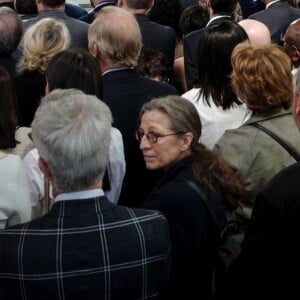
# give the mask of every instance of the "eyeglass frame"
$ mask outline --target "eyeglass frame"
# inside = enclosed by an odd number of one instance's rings
[[[146,137],[149,142],[149,143],[153,144],[157,143],[159,138],[161,138],[174,135],[184,134],[187,133],[182,131],[176,132],[175,132],[167,134],[160,134],[150,131],[148,133],[140,132],[137,130],[135,134],[135,136],[138,142],[141,143],[143,137],[146,136]],[[149,135],[150,133],[150,137]]]
[[[282,33],[280,37],[280,41],[281,41],[283,45],[284,43],[288,45],[295,50],[299,52],[300,52],[300,49],[295,45],[287,41],[286,42],[285,35],[287,33],[283,32],[285,33]]]

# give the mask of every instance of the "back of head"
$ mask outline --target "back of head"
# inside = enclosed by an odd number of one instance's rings
[[[233,21],[227,20],[216,25],[208,27],[204,33],[198,50],[198,69],[200,93],[204,98],[208,105],[210,105],[210,96],[217,107],[220,106],[224,109],[228,109],[232,107],[234,103],[238,103],[237,98],[231,87],[229,76],[232,70],[231,62],[230,60],[232,51],[236,45],[247,40],[248,36],[242,27]]]
[[[212,9],[214,14],[223,15],[233,15],[233,13],[236,7],[238,1],[236,0],[211,0],[209,1],[210,5],[211,9]]]
[[[22,37],[23,32],[22,19],[17,15],[15,11],[7,7],[0,7],[0,55],[8,55],[15,51],[19,44]]]
[[[28,28],[25,33],[22,41],[23,53],[21,58],[17,66],[19,71],[26,69],[31,70],[39,70],[44,72],[51,58],[57,53],[68,48],[70,44],[70,35],[69,31],[64,22],[51,18],[44,18],[39,21]]]
[[[59,189],[65,192],[80,190],[91,186],[102,180],[105,170],[107,162],[112,118],[109,108],[95,96],[87,95],[78,90],[54,90],[42,99],[41,105],[37,109],[32,125],[32,134],[34,143],[38,150],[40,156],[46,162]]]
[[[41,0],[43,4],[44,5],[51,8],[55,8],[66,4],[64,3],[67,1],[63,0]]]
[[[146,9],[146,10],[150,8],[153,0],[122,0],[126,2],[126,6],[131,9]]]
[[[15,7],[16,11],[18,14],[27,15],[35,15],[38,13],[37,8],[37,6],[35,0],[15,0]]]
[[[293,89],[291,69],[291,63],[289,58],[279,47],[274,44],[269,44],[262,46],[257,46],[247,43],[237,45],[232,54],[232,61],[233,71],[231,77],[233,88],[241,100],[245,102],[248,108],[254,111],[269,111],[273,109],[283,108],[287,109],[290,107],[293,97]]]
[[[247,34],[250,42],[251,44],[260,45],[264,45],[270,43],[271,43],[271,37],[270,32],[267,26],[263,23],[259,21],[252,19],[243,19],[245,20],[241,20],[238,24],[242,27],[243,27]]]
[[[4,149],[11,148],[15,147],[17,143],[15,139],[15,133],[17,125],[17,103],[16,96],[12,79],[10,75],[6,69],[0,65],[0,92],[1,90],[0,97],[0,149]]]
[[[207,9],[203,7],[198,4],[194,4],[189,6],[185,8],[180,17],[179,24],[179,26],[183,35],[185,35],[195,30],[200,29],[205,27],[209,20],[209,13]]]
[[[168,70],[167,65],[167,61],[166,56],[162,52],[152,49],[143,47],[139,58],[138,64],[136,68],[139,73],[148,78],[154,79],[160,81],[167,81]]]
[[[102,95],[102,80],[100,68],[99,66],[91,54],[84,50],[77,49],[75,50],[65,50],[58,53],[53,57],[49,63],[46,71],[46,75],[48,86],[48,90],[51,91],[55,89],[68,89],[75,88],[80,90],[87,94],[94,95],[101,99]]]
[[[94,56],[99,56],[107,62],[114,65],[133,67],[137,65],[138,60],[142,46],[142,41],[140,29],[134,15],[121,8],[113,6],[109,6],[102,8],[100,12],[89,28],[88,34],[89,48],[93,52],[99,53]]]

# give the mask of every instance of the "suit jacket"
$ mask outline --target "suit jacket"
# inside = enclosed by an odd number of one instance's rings
[[[87,50],[88,50],[88,38],[87,36],[89,25],[84,22],[75,19],[67,16],[64,11],[43,11],[45,12],[41,12],[34,18],[23,20],[23,24],[24,30],[25,31],[32,25],[44,18],[55,18],[63,21],[66,25],[69,30],[71,38],[71,44],[70,48],[83,48]]]
[[[285,32],[285,31],[292,21],[296,20],[296,19],[300,18],[300,9],[291,6],[285,1],[283,0],[272,4],[266,9],[258,12],[248,17],[250,19],[258,20],[266,25],[270,31],[271,35],[271,39],[273,43],[280,44],[280,38],[281,34]]]
[[[114,6],[116,5],[116,1],[106,1],[99,4],[92,10],[85,15],[79,18],[80,21],[83,21],[89,24],[91,24],[95,18],[97,13],[99,13],[102,8],[108,6]]]
[[[184,53],[184,63],[185,73],[188,90],[193,88],[198,82],[198,69],[197,65],[198,55],[198,50],[199,44],[204,33],[208,27],[219,24],[221,22],[230,18],[229,16],[220,16],[220,17],[208,23],[207,27],[196,30],[190,33],[185,36],[183,41]]]
[[[299,270],[300,264],[299,254],[300,250],[299,230],[300,226],[300,191],[299,187],[300,169],[300,164],[297,163],[279,172],[266,186],[259,194],[256,200],[253,212],[252,218],[246,231],[241,253],[238,259],[234,264],[232,268],[234,276],[233,285],[230,291],[237,293],[234,298],[230,294],[230,299],[243,299],[247,300],[260,298],[269,299],[299,299],[300,295],[298,276],[294,276],[293,270]]]
[[[154,211],[137,209],[131,209],[110,203],[104,196],[89,199],[60,201],[55,203],[49,213],[42,217],[27,223],[6,229],[0,232],[0,291],[4,292],[4,299],[50,300],[59,299],[71,300],[122,299],[147,299],[151,297],[155,298],[164,287],[168,277],[169,269],[169,251],[168,228],[165,218],[159,213]]]
[[[151,172],[147,171],[139,145],[135,137],[135,133],[138,125],[138,117],[141,106],[146,102],[156,97],[172,94],[179,94],[173,86],[163,83],[142,77],[133,69],[126,68],[121,70],[114,70],[108,73],[103,76],[103,100],[111,109],[114,121],[113,125],[121,131],[123,137],[126,165],[126,172],[119,201],[119,203],[134,207],[138,207],[149,193],[153,187],[157,180],[157,172]]]
[[[175,52],[176,42],[176,35],[172,27],[162,25],[151,21],[148,16],[144,14],[135,15],[137,21],[140,27],[142,38],[143,46],[147,48],[151,48],[158,51],[164,53],[167,59],[169,77],[171,75],[173,68]]]

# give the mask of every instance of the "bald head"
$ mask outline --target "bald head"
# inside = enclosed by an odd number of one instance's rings
[[[270,32],[266,25],[256,20],[248,19],[244,19],[239,22],[239,25],[244,28],[249,38],[250,43],[256,45],[263,45],[271,43],[271,39]]]

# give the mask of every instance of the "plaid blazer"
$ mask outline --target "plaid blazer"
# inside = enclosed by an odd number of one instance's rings
[[[49,213],[42,217],[29,222],[0,231],[0,294],[4,293],[3,299],[31,300],[36,299],[40,300],[47,299],[55,300],[62,299],[66,300],[111,299],[156,299],[165,286],[169,273],[170,266],[168,225],[163,215],[156,211],[141,209],[133,209],[113,204],[108,201],[105,196],[90,199],[61,201],[55,203]]]

